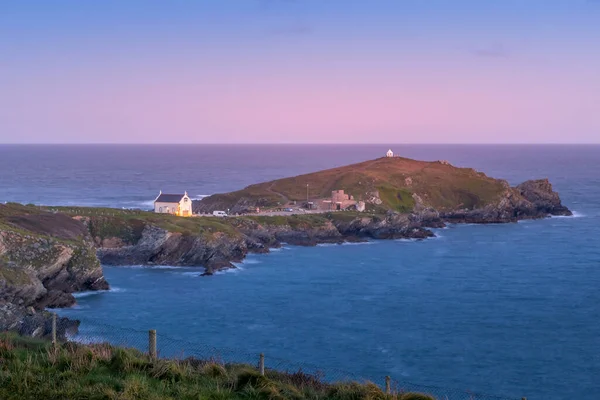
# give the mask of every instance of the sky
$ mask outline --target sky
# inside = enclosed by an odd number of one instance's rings
[[[216,0],[111,0],[95,1],[65,0],[0,0],[0,143],[600,143],[600,0]]]

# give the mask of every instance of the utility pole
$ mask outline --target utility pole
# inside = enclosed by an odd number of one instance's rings
[[[309,198],[309,185],[307,182],[306,186],[307,190],[306,194],[307,192],[307,206],[308,208]]]

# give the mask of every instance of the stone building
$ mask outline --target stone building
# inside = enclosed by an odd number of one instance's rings
[[[331,196],[331,203],[330,210],[344,210],[352,206],[356,206],[356,202],[353,196],[345,193],[344,190],[333,190]]]
[[[392,150],[390,149],[389,149],[386,154],[386,157],[389,158],[395,157],[394,156],[394,154]]]
[[[160,191],[159,195],[154,202],[154,213],[163,213],[187,217],[192,215],[192,201],[186,192],[183,194],[165,194]]]

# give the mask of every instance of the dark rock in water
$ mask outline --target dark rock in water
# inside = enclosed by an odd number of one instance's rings
[[[554,191],[551,184],[548,179],[543,179],[541,180],[529,180],[517,186],[516,188],[525,199],[532,203],[537,211],[550,215],[554,215],[569,216],[573,215],[571,211],[562,204],[558,193]]]
[[[448,222],[461,223],[498,223],[515,222],[519,220],[544,218],[553,215],[562,215],[569,216],[573,213],[562,204],[558,193],[554,192],[548,179],[527,181],[514,188],[507,189],[498,201],[482,208],[470,210],[457,210],[440,213],[440,217]]]
[[[52,333],[52,313],[45,311],[37,311],[31,307],[27,308],[18,306],[14,304],[5,302],[0,302],[0,331],[13,331],[25,336],[30,336],[40,338],[50,338]],[[57,317],[57,339],[64,340],[67,335],[71,335],[77,333],[80,322],[67,319],[68,318]]]

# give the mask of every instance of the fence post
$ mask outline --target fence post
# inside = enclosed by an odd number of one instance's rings
[[[56,313],[53,313],[52,316],[52,329],[51,333],[52,341],[52,345],[55,346],[57,345],[57,317]]]
[[[259,364],[259,371],[260,375],[264,376],[265,375],[265,371],[264,354],[262,353],[260,353]]]
[[[391,392],[391,386],[390,382],[391,380],[390,376],[386,376],[385,379],[385,392],[386,394],[390,394]]]
[[[156,330],[149,330],[149,354],[151,359],[155,360],[157,357],[157,347]]]

